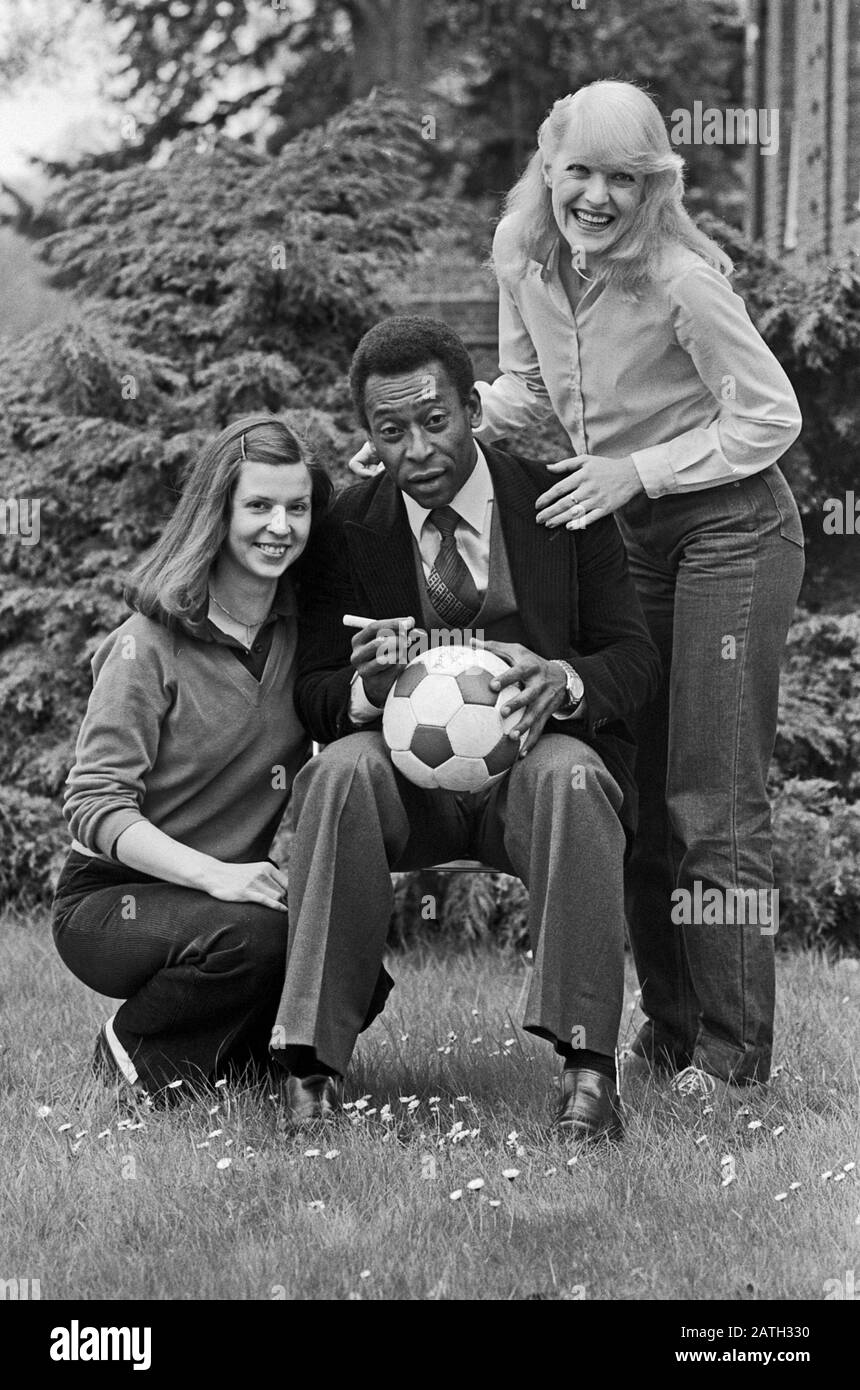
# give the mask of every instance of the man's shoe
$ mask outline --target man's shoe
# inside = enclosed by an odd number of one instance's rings
[[[554,1124],[564,1135],[582,1142],[593,1143],[603,1141],[620,1142],[623,1137],[623,1119],[621,1105],[615,1083],[600,1073],[586,1068],[566,1068],[561,1074],[561,1100]]]
[[[296,1126],[330,1120],[342,1111],[343,1080],[329,1075],[313,1075],[301,1078],[291,1074],[286,1077],[285,1097],[288,1121]]]
[[[91,1067],[94,1076],[108,1085],[114,1086],[119,1094],[146,1107],[152,1107],[152,1099],[145,1087],[139,1080],[135,1067],[117,1039],[113,1029],[113,1017],[105,1022],[98,1032]]]
[[[661,1031],[651,1019],[646,1019],[640,1027],[634,1040],[622,1053],[622,1060],[631,1071],[649,1071],[657,1075],[672,1075],[687,1067],[692,1059],[690,1050]]]

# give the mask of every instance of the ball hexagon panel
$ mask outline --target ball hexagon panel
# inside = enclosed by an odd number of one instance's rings
[[[392,750],[390,756],[395,767],[410,781],[417,786],[427,789],[434,789],[438,787],[435,771],[425,765],[410,752]]]
[[[456,755],[482,759],[494,749],[502,735],[501,719],[495,709],[482,704],[461,706],[451,718],[446,728],[452,751]]]
[[[429,673],[415,688],[409,697],[417,721],[422,725],[443,727],[462,705],[462,696],[454,676]]]
[[[408,750],[413,736],[418,726],[410,699],[394,695],[387,700],[383,715],[383,732],[386,743],[391,750]]]
[[[457,643],[450,644],[442,642],[421,654],[420,659],[429,672],[454,676],[473,664],[472,650]]]
[[[448,790],[463,792],[476,792],[487,786],[490,781],[484,759],[456,756],[436,769],[437,786]]]
[[[523,715],[524,711],[520,706],[510,714],[504,717],[500,715],[501,727],[504,733],[506,733],[515,726]],[[513,698],[513,696],[521,691],[522,687],[518,685],[514,685],[506,688],[500,693],[500,709],[505,700],[501,697]]]
[[[411,754],[417,758],[429,768],[435,769],[454,755],[446,730],[419,724],[412,738],[409,750]]]

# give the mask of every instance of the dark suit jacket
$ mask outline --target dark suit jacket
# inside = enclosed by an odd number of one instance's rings
[[[548,530],[535,522],[535,500],[551,483],[544,466],[514,457],[499,449],[482,446],[490,469],[520,617],[529,638],[523,644],[545,658],[564,658],[577,670],[585,686],[587,719],[549,722],[547,730],[580,737],[598,751],[625,794],[621,818],[629,835],[635,827],[634,743],[624,721],[655,693],[660,673],[660,660],[648,633],[627,565],[626,554],[614,520],[610,516],[577,533],[561,527]],[[303,564],[295,703],[300,717],[313,738],[325,744],[356,730],[349,717],[351,632],[341,625],[346,612],[377,619],[412,615],[421,627],[421,606],[411,530],[399,490],[386,473],[341,492],[331,513],[315,535]]]

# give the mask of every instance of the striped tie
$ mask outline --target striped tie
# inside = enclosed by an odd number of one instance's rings
[[[456,544],[455,529],[460,518],[455,510],[447,506],[431,510],[429,519],[441,536],[441,545],[427,580],[427,590],[432,605],[441,618],[451,626],[467,627],[481,607],[481,598],[470,572]]]

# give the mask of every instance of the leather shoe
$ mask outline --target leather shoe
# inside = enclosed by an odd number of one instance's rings
[[[586,1068],[566,1068],[561,1074],[561,1100],[554,1124],[565,1136],[584,1142],[593,1143],[603,1141],[620,1142],[623,1137],[623,1121],[620,1101],[615,1083],[600,1073]]]
[[[312,1075],[302,1078],[289,1073],[286,1079],[286,1096],[287,1120],[297,1125],[329,1120],[342,1110],[342,1100],[343,1082],[341,1078],[328,1075]]]

